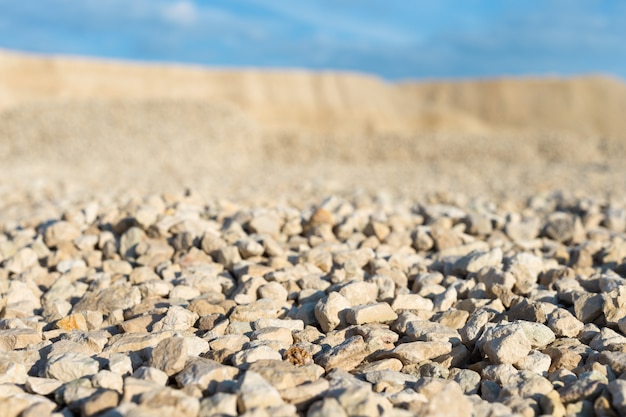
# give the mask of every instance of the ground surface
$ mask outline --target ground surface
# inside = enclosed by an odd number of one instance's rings
[[[623,141],[597,132],[553,133],[464,125],[466,132],[358,133],[287,130],[271,133],[248,113],[233,104],[172,97],[128,100],[63,100],[23,102],[0,113],[0,415],[201,415],[291,416],[386,415],[390,416],[619,415],[626,414],[626,262],[626,173]]]

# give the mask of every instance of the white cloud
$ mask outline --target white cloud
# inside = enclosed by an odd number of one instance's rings
[[[195,5],[191,1],[183,0],[170,4],[164,4],[162,7],[162,11],[164,19],[178,25],[185,26],[192,25],[197,22],[198,12]]]
[[[289,21],[310,26],[319,38],[333,38],[338,41],[342,39],[358,43],[391,44],[396,45],[407,44],[415,34],[400,27],[392,22],[386,21],[382,15],[368,16],[363,13],[363,6],[355,5],[348,7],[338,7],[342,4],[328,1],[315,2],[286,0],[246,0],[246,2],[271,11],[284,17]]]

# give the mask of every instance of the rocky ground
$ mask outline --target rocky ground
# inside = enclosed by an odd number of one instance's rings
[[[31,57],[0,53],[0,416],[272,416],[626,416],[626,143],[623,139],[626,88],[620,80],[597,78],[391,84],[358,75],[293,72],[218,71]]]
[[[70,194],[32,187],[30,194],[6,187],[0,239],[0,414],[7,416],[238,416],[375,416],[537,416],[616,416],[626,414],[626,241],[626,206],[623,200],[564,192],[502,198],[489,194],[474,196],[444,192],[416,195],[405,192],[337,191],[324,198],[314,185],[283,199],[272,193],[246,200],[188,192],[107,196],[104,192],[69,199]]]

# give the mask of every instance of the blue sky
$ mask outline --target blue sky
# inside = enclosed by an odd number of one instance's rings
[[[367,72],[389,79],[485,77],[511,75],[571,75],[589,73],[606,73],[626,78],[626,0],[247,0],[18,0],[0,0],[0,48],[51,54],[78,55],[162,62],[177,62],[224,67],[265,67],[327,69]]]

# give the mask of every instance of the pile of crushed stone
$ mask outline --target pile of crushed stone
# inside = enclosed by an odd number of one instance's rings
[[[556,194],[528,199],[524,204],[436,195],[419,201],[358,193],[305,202],[252,205],[220,199],[205,200],[195,192],[109,200],[91,199],[72,204],[43,204],[33,216],[3,221],[0,230],[0,414],[7,416],[161,416],[311,416],[374,415],[395,416],[626,415],[626,205],[613,201]]]

